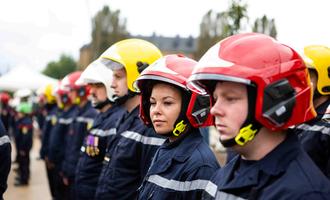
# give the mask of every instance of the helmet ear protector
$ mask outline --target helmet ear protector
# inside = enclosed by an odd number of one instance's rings
[[[86,88],[82,87],[80,87],[77,91],[78,96],[80,97],[84,97],[86,94]]]
[[[69,102],[69,98],[67,94],[62,94],[61,96],[61,100],[63,104],[67,104]]]
[[[292,112],[296,102],[296,98],[295,97],[296,93],[293,87],[292,87],[287,79],[282,79],[280,80],[275,82],[267,86],[264,91],[264,100],[262,108],[263,116],[267,118],[277,126],[281,126],[282,125],[288,121],[292,114]]]
[[[188,106],[187,113],[187,117],[191,124],[196,128],[198,127],[209,126],[213,125],[213,118],[210,113],[210,109],[212,105],[210,96],[208,95],[201,95],[193,92]]]

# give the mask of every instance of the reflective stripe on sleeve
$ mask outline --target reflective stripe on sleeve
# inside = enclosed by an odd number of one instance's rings
[[[126,138],[134,140],[138,142],[140,142],[147,145],[154,145],[159,146],[163,144],[165,140],[165,139],[154,137],[152,137],[144,136],[136,132],[130,131],[126,131],[121,134],[121,135]]]
[[[0,138],[0,146],[1,146],[7,143],[10,143],[10,138],[6,135],[1,137]]]
[[[66,118],[60,118],[59,121],[60,124],[64,124],[67,125],[71,123],[72,123],[73,119],[71,118],[64,119]]]
[[[112,128],[107,130],[97,129],[93,129],[89,132],[93,135],[97,136],[104,137],[112,135],[115,135],[116,133],[116,128]]]
[[[94,119],[92,118],[81,117],[77,117],[76,120],[77,122],[92,123],[94,122]]]
[[[330,135],[330,128],[328,127],[316,125],[311,126],[307,124],[302,124],[298,126],[297,125],[296,129],[303,130],[307,130],[312,131],[319,132],[323,134]]]
[[[201,179],[190,181],[183,181],[185,182],[174,180],[170,180],[165,178],[158,175],[150,175],[152,176],[148,177],[147,181],[155,184],[159,186],[160,187],[170,189],[177,191],[187,191],[200,190],[204,190],[206,187],[209,181],[207,180],[199,180]]]
[[[238,196],[236,196],[232,194],[227,193],[220,191],[219,190],[216,194],[216,195],[215,199],[218,200],[247,200],[245,199],[244,199]]]
[[[209,181],[206,186],[205,189],[206,192],[213,197],[215,197],[217,190],[217,185],[210,181]]]

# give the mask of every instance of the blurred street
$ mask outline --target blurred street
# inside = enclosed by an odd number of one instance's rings
[[[48,187],[48,183],[46,177],[46,172],[44,162],[41,160],[36,160],[39,155],[40,144],[40,140],[35,137],[34,141],[33,148],[30,155],[30,164],[31,176],[30,181],[28,186],[20,187],[15,187],[14,185],[16,174],[14,171],[15,167],[16,169],[18,164],[12,163],[11,171],[9,175],[8,182],[8,188],[4,195],[4,200],[40,200],[38,199],[47,200],[51,200],[50,193]],[[16,154],[14,146],[12,141],[12,150],[13,148],[12,160]]]

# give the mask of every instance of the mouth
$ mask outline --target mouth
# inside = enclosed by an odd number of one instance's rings
[[[221,124],[215,124],[216,128],[219,132],[223,131],[226,127],[225,125]]]
[[[161,120],[154,120],[152,121],[154,125],[159,125],[163,123],[165,123],[165,121]]]

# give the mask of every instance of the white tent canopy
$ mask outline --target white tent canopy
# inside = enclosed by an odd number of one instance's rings
[[[0,77],[0,90],[13,91],[13,92],[19,89],[22,89],[27,88],[35,91],[36,90],[41,87],[49,83],[53,83],[58,81],[55,79],[42,74],[41,73],[27,67],[17,67]]]

